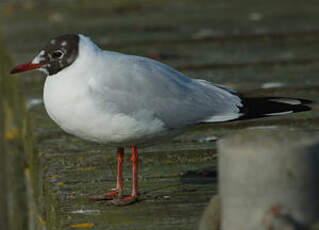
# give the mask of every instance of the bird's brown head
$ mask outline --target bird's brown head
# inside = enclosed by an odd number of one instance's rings
[[[37,69],[44,72],[48,75],[52,75],[57,73],[63,69],[71,65],[76,59],[78,55],[79,51],[79,39],[80,41],[79,35],[69,34],[68,35],[64,35],[51,39],[48,43],[31,62],[28,62],[24,64],[16,66],[11,72],[11,74],[22,72],[30,70]]]

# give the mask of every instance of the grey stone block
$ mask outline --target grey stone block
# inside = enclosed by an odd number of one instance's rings
[[[318,134],[299,131],[291,131],[284,129],[282,130],[246,130],[225,138],[218,143],[219,155],[219,183],[221,202],[221,226],[223,230],[293,229],[306,229],[319,220],[319,138]]]

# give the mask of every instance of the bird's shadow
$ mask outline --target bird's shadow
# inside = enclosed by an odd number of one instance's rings
[[[215,165],[211,167],[201,168],[202,169],[184,171],[180,177],[181,184],[190,185],[196,185],[189,187],[180,186],[176,186],[176,184],[163,186],[164,185],[156,186],[149,190],[141,192],[142,197],[139,198],[139,200],[152,200],[165,199],[173,197],[182,192],[186,192],[191,193],[195,192],[203,186],[209,186],[209,187],[217,185],[217,169]]]
[[[209,167],[193,170],[189,170],[182,173],[180,181],[185,184],[193,184],[202,185],[214,183],[217,183],[217,179],[218,173],[216,165],[211,167]]]

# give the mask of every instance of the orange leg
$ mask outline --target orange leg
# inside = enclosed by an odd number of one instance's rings
[[[124,148],[121,148],[121,147],[117,149],[118,155],[118,162],[117,173],[118,171],[117,180],[117,184],[116,189],[121,197],[122,193],[122,192],[124,188],[123,183],[123,169],[124,153]]]
[[[125,205],[133,203],[137,201],[138,189],[138,154],[137,149],[134,145],[132,148],[132,155],[131,159],[133,172],[132,187],[132,191],[130,196],[113,200],[113,203],[116,205]]]
[[[124,188],[123,183],[123,170],[124,152],[124,148],[118,146],[117,151],[118,164],[117,169],[117,182],[116,189],[113,191],[106,193],[102,194],[98,194],[90,196],[89,198],[97,200],[110,200],[116,198],[118,198],[122,196],[122,192]]]

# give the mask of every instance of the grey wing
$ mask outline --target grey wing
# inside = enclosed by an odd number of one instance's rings
[[[210,120],[212,117],[216,117],[233,114],[238,114],[239,110],[237,106],[241,106],[239,97],[234,94],[234,92],[222,86],[217,86],[206,81],[192,79],[170,67],[164,64],[148,58],[113,53],[113,56],[110,60],[112,64],[107,66],[104,75],[99,75],[99,80],[94,83],[104,87],[94,87],[94,84],[90,86],[94,93],[103,94],[104,101],[100,103],[105,104],[105,109],[114,108],[120,113],[130,115],[139,113],[141,111],[148,111],[153,116],[163,122],[167,128],[177,128],[202,121]]]

